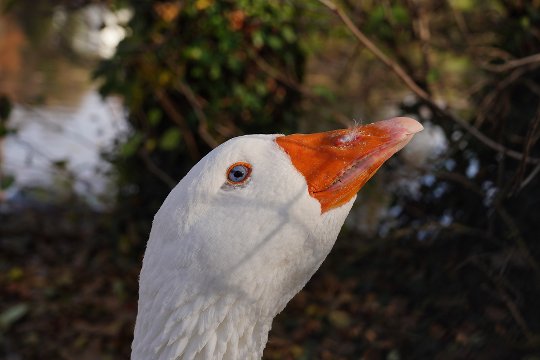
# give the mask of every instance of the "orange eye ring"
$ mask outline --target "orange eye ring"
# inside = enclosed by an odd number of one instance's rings
[[[244,183],[248,180],[250,176],[252,171],[252,165],[246,162],[236,162],[230,166],[227,170],[226,175],[227,182],[232,185],[240,185]]]

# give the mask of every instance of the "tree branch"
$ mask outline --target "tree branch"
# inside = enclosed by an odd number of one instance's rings
[[[194,111],[196,117],[198,118],[199,122],[198,132],[201,137],[210,147],[214,148],[218,146],[219,144],[211,135],[208,131],[208,123],[206,115],[204,114],[203,107],[201,103],[189,85],[188,85],[183,82],[178,83],[178,89],[186,98],[192,107]]]
[[[519,67],[533,64],[537,66],[540,65],[540,52],[529,56],[518,59],[508,61],[502,64],[495,65],[487,64],[483,65],[485,69],[496,72],[504,72]]]
[[[184,118],[178,111],[171,100],[165,92],[161,90],[157,90],[156,97],[166,112],[169,116],[178,126],[182,132],[182,135],[185,141],[188,152],[191,158],[196,161],[200,159],[200,153],[195,139],[189,127]]]
[[[317,0],[321,3],[334,12],[360,42],[378,58],[382,62],[394,72],[411,91],[421,99],[427,102],[435,110],[441,115],[451,120],[463,128],[474,137],[488,147],[511,158],[535,164],[540,164],[540,158],[525,157],[522,153],[510,149],[486,136],[479,130],[464,120],[460,118],[438,105],[426,91],[418,86],[418,84],[405,72],[401,66],[387,56],[355,25],[347,14],[334,3],[330,0]],[[536,58],[526,60],[519,63],[521,64],[528,61],[532,62],[536,61]]]
[[[148,170],[158,178],[164,182],[171,189],[175,187],[177,182],[172,179],[167,173],[157,166],[153,160],[150,157],[146,150],[140,150],[139,155],[145,164]]]
[[[416,83],[403,69],[403,68],[387,56],[366,36],[355,25],[347,14],[341,9],[335,5],[332,1],[326,0],[318,0],[334,12],[349,29],[357,39],[359,41],[367,48],[380,60],[394,72],[413,92],[421,98],[426,100],[430,99],[430,95],[426,91],[419,87]]]

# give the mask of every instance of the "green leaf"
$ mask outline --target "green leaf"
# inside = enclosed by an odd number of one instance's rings
[[[10,187],[15,181],[15,177],[10,175],[5,175],[1,177],[0,178],[0,190],[4,190]]]
[[[252,36],[252,40],[253,44],[256,48],[261,48],[264,44],[264,37],[261,31],[260,30],[256,30],[258,31],[253,32]]]
[[[396,5],[391,8],[392,10],[392,15],[397,24],[408,24],[410,19],[409,20],[409,15],[407,9],[404,7],[400,5]]]
[[[186,57],[192,60],[200,60],[203,55],[203,51],[200,47],[194,46],[186,49],[185,54]]]
[[[291,27],[289,26],[284,26],[281,32],[283,37],[286,42],[291,43],[295,42],[297,38],[295,33]]]
[[[334,92],[327,87],[325,86],[319,85],[315,85],[312,90],[315,94],[329,101],[331,101],[335,100],[335,96]]]
[[[179,129],[177,128],[170,128],[165,132],[161,138],[160,143],[159,145],[161,149],[169,151],[174,149],[177,148],[180,143],[181,139],[181,133]]]
[[[261,96],[265,96],[268,92],[268,89],[266,84],[261,81],[262,82],[258,82],[255,84],[255,88],[257,95]]]
[[[427,82],[429,83],[433,83],[437,82],[440,78],[440,72],[438,69],[434,68],[433,68],[431,69],[430,69],[427,75]]]
[[[120,153],[123,157],[129,157],[136,153],[137,149],[138,150],[143,139],[143,136],[138,133],[133,135],[130,139],[121,146]]]
[[[157,108],[152,108],[149,112],[147,117],[148,121],[149,124],[154,127],[160,123],[163,114],[161,109]]]
[[[334,310],[329,313],[328,318],[329,322],[335,327],[341,329],[347,328],[350,324],[351,323],[351,319],[348,313],[344,311],[340,310]]]
[[[26,315],[29,309],[28,305],[24,303],[20,303],[9,308],[4,311],[0,314],[0,328],[4,329],[8,329],[12,325],[19,320],[25,315]]]
[[[5,137],[9,132],[8,128],[3,125],[4,124],[0,123],[0,138]]]
[[[68,164],[68,160],[64,159],[60,160],[53,161],[52,165],[57,169],[60,170],[64,170],[66,169]]]
[[[454,9],[462,11],[469,11],[473,9],[474,5],[474,1],[472,0],[450,0],[450,4]]]
[[[209,75],[212,80],[216,80],[220,78],[221,74],[221,69],[219,65],[217,64],[213,64],[210,69]]]
[[[388,354],[386,358],[386,360],[400,360],[401,358],[399,351],[396,349],[392,349]]]
[[[271,48],[276,50],[282,48],[283,43],[281,39],[278,37],[274,35],[270,35],[268,38],[268,43]]]
[[[530,18],[525,16],[520,19],[520,24],[522,27],[523,28],[527,30],[531,28]]]
[[[369,16],[368,21],[370,26],[374,27],[379,26],[384,20],[385,22],[385,16],[384,7],[380,5],[379,5],[369,13]]]

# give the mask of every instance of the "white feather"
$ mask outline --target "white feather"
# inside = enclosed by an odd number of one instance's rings
[[[274,141],[276,135],[252,135],[232,139],[215,149],[197,164],[171,192],[155,217],[140,276],[139,306],[132,351],[132,359],[260,359],[265,345],[273,318],[304,285],[318,268],[332,247],[354,199],[339,208],[321,214],[320,204],[308,194],[305,179],[292,164],[289,157]],[[236,188],[226,184],[226,171],[230,165],[240,161],[250,163],[252,167],[251,180],[244,186]]]

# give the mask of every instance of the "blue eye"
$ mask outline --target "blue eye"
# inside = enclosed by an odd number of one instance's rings
[[[249,178],[251,171],[251,165],[247,163],[236,163],[230,166],[228,170],[227,175],[228,182],[235,184],[240,184],[244,182]]]

